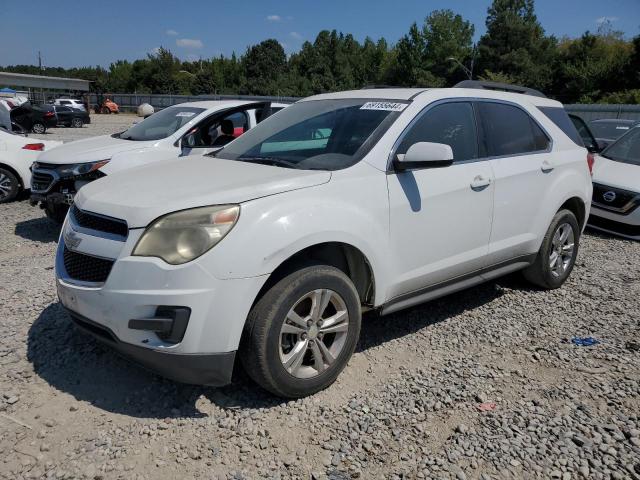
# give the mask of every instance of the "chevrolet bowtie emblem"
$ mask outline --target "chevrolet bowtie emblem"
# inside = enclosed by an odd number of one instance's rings
[[[68,248],[74,249],[78,247],[82,240],[76,233],[73,229],[69,227],[65,231],[63,236],[65,244]]]

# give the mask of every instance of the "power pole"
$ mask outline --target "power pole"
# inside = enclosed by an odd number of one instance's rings
[[[41,53],[42,52],[38,51],[38,63],[40,74],[42,74],[43,67],[42,66],[42,62]]]

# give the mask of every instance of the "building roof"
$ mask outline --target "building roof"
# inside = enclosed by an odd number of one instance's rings
[[[89,91],[89,80],[80,79],[34,75],[6,72],[0,72],[0,85],[4,86],[49,89],[84,91]]]

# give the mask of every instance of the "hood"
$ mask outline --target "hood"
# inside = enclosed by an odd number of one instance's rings
[[[202,156],[166,160],[116,173],[90,183],[81,188],[74,200],[79,208],[88,211],[126,220],[130,228],[146,227],[151,221],[165,214],[185,209],[218,204],[235,204],[263,197],[322,184],[330,180],[332,172],[298,170]]]
[[[94,137],[87,139],[70,142],[48,152],[44,152],[39,158],[39,162],[55,164],[65,164],[89,162],[109,159],[115,154],[123,152],[141,151],[153,147],[158,141],[136,141],[124,140],[107,135],[104,136]]]
[[[594,165],[593,182],[636,192],[640,192],[640,165],[636,165],[610,160],[598,155]]]

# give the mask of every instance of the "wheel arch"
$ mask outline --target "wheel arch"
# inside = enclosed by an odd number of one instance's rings
[[[360,298],[361,304],[369,306],[374,304],[376,283],[373,268],[368,258],[359,248],[347,243],[336,241],[317,243],[303,248],[294,253],[284,260],[273,270],[268,279],[257,294],[252,306],[277,282],[295,270],[313,264],[320,264],[333,266],[346,274],[354,284]]]
[[[559,207],[558,211],[565,209],[569,210],[575,215],[579,225],[581,229],[585,226],[587,218],[586,217],[586,206],[584,202],[581,198],[575,196],[568,199]]]
[[[15,175],[18,180],[20,184],[20,188],[19,192],[27,188],[27,187],[24,180],[17,170],[13,167],[7,164],[0,161],[0,167],[9,171],[14,175]]]

